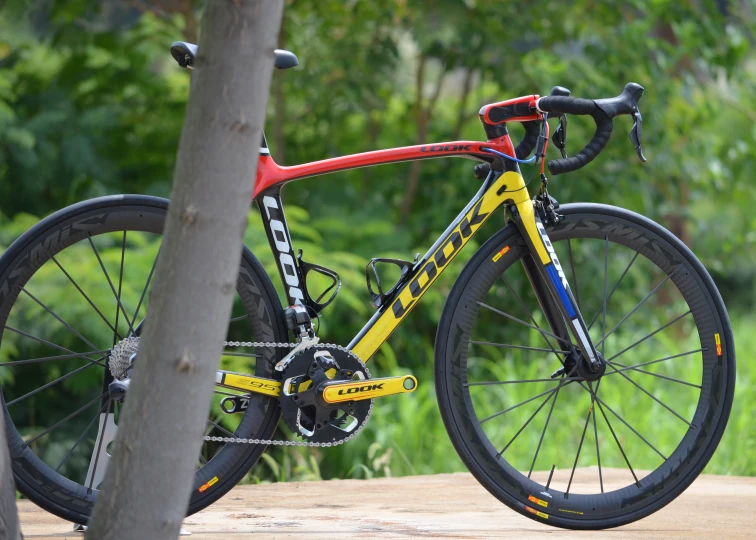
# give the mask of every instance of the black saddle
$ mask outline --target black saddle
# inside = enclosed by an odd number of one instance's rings
[[[178,41],[171,44],[171,53],[173,57],[181,67],[188,68],[192,68],[194,64],[198,49],[198,45],[185,42]],[[295,54],[289,51],[277,49],[275,51],[275,67],[279,69],[287,69],[298,65],[298,60]]]

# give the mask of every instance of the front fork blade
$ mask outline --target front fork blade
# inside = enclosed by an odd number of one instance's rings
[[[522,265],[543,314],[551,332],[560,338],[557,342],[552,344],[550,339],[546,334],[544,337],[548,344],[556,350],[564,350],[571,348],[570,343],[572,343],[570,336],[569,329],[562,315],[550,292],[546,287],[544,281],[532,256],[529,254],[522,258]]]

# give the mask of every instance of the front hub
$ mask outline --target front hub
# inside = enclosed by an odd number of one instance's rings
[[[600,352],[596,351],[596,355],[599,362],[599,368],[595,371],[589,359],[584,356],[582,352],[578,352],[578,360],[576,364],[576,373],[586,381],[598,381],[604,374],[606,370],[606,362]]]
[[[573,377],[578,377],[586,381],[598,381],[604,374],[606,370],[606,362],[603,356],[596,350],[596,354],[599,361],[599,369],[594,371],[593,367],[589,359],[586,358],[580,350],[574,350],[565,356],[564,367],[560,369],[557,373]]]

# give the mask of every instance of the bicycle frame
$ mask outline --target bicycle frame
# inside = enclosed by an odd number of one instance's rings
[[[584,354],[593,361],[596,357],[596,351],[588,336],[586,327],[542,222],[537,215],[518,165],[511,161],[504,161],[504,171],[491,171],[480,189],[433,245],[400,282],[393,293],[348,345],[349,349],[364,361],[369,360],[477,231],[501,205],[506,205],[514,222],[518,225],[535,261],[540,261],[535,270],[526,266],[541,306],[557,306]],[[295,257],[280,195],[281,188],[290,181],[349,169],[414,160],[445,157],[461,157],[491,162],[493,156],[485,149],[493,149],[511,156],[516,154],[506,127],[498,126],[497,137],[486,142],[461,141],[404,147],[345,156],[289,167],[278,166],[273,160],[263,137],[253,197],[259,206],[265,229],[290,304],[306,304],[302,291],[304,278]],[[544,309],[555,334],[564,342],[570,343],[562,322]],[[544,284],[553,300],[549,299],[537,282]]]

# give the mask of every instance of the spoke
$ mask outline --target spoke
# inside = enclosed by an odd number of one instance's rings
[[[59,350],[70,353],[74,353],[74,351],[58,345],[44,339],[32,335],[9,326],[5,326],[5,330],[6,329],[23,336],[27,337],[36,341],[53,347]],[[87,357],[86,355],[93,354],[97,354],[97,351],[92,351],[90,352],[83,353],[83,357],[90,362],[96,363],[97,361]]]
[[[207,460],[202,453],[201,451],[199,455],[199,460],[203,466],[206,464],[207,464]]]
[[[608,234],[605,238],[605,258],[603,288],[603,305],[602,310],[603,314],[602,321],[602,336],[604,336],[601,341],[601,354],[604,355],[605,349],[605,345],[604,341],[606,336],[606,319],[607,297],[607,288],[608,266]]]
[[[22,287],[21,290],[23,292],[31,298],[35,302],[62,324],[72,333],[76,336],[80,338],[84,343],[94,349],[100,348],[96,346],[65,321],[48,307],[39,300],[33,295],[29,291]]]
[[[635,386],[643,392],[678,418],[690,427],[693,427],[692,424],[679,414],[661,401],[632,379],[626,374],[617,370],[611,363],[606,364]]]
[[[684,317],[692,313],[689,309],[688,311],[672,320],[656,330],[650,334],[639,340],[634,343],[613,356],[606,360],[608,362],[615,359],[629,350],[635,347],[659,332],[665,329],[678,321]]]
[[[598,407],[604,419],[607,424],[618,447],[629,469],[635,480],[637,487],[641,487],[639,481],[626,455],[624,450],[611,425],[608,418],[603,410],[602,406],[600,401],[597,401]]]
[[[545,330],[521,320],[507,313],[503,312],[484,303],[477,300],[477,304],[488,309],[513,321],[530,328],[538,331],[543,334],[550,336],[564,343],[571,345],[571,342],[560,337],[546,330]]]
[[[654,293],[672,277],[672,274],[668,274],[659,284],[657,284],[654,288],[648,295],[618,322],[609,332],[604,334],[597,344],[603,344],[606,339],[626,320],[646,302]],[[603,334],[603,328],[602,331]]]
[[[132,323],[127,314],[125,309],[122,304],[108,273],[106,268],[92,239],[91,235],[87,234],[87,239],[94,252],[101,268],[104,274],[114,296],[117,302],[117,310],[120,309],[123,313],[124,318],[129,326],[129,330],[133,333],[134,329]]]
[[[208,422],[227,435],[231,437],[235,436],[234,435],[234,434],[229,431],[215,422],[209,419],[208,418]]]
[[[96,306],[93,302],[84,292],[57,260],[53,255],[52,259],[54,263],[55,263],[74,286],[109,327],[121,340],[122,338],[118,333],[116,329],[105,316]]]
[[[76,369],[34,390],[22,396],[11,401],[6,404],[8,408],[17,403],[50,387],[75,374],[95,365],[99,365],[106,368],[105,364],[98,362],[92,362]],[[100,360],[105,359],[102,356]]]
[[[532,328],[534,328],[539,331],[546,341],[549,346],[556,355],[556,348],[555,348],[547,337],[547,334],[551,335],[559,340],[557,336],[546,331],[540,328],[537,322],[520,297],[516,293],[508,280],[505,275],[502,274],[501,278],[502,277],[510,292],[513,294],[520,305],[526,313],[533,324]],[[572,344],[568,340],[567,344],[568,343]],[[561,357],[559,362],[562,362]]]
[[[702,389],[702,386],[687,382],[682,380],[659,374],[648,371],[632,366],[627,366],[623,364],[616,362],[608,362],[608,364],[616,370],[611,373],[605,373],[605,375],[611,375],[616,373],[620,373],[628,370],[632,370],[641,373],[649,375],[666,380],[667,380],[685,385],[699,389]],[[623,369],[618,369],[613,366],[621,366]]]
[[[528,474],[528,478],[530,478],[539,452],[551,417],[557,400],[558,399],[559,391],[563,385],[561,383],[557,388],[557,390],[554,395],[554,400],[553,400],[547,417],[546,422],[542,431],[540,439]],[[553,468],[552,471],[553,474]]]
[[[94,423],[109,405],[110,401],[109,399],[101,409],[100,409],[89,423],[77,440],[68,452],[64,457],[60,463],[55,469],[57,473],[63,465],[71,455],[83,439],[86,434],[91,428]]]
[[[700,348],[695,350],[694,350],[683,353],[678,354],[669,356],[659,359],[645,362],[631,366],[624,367],[623,369],[619,369],[618,371],[624,371],[662,362],[696,353],[708,350],[707,348]],[[618,365],[622,365],[617,362],[613,362],[613,364]]]
[[[565,498],[568,498],[569,493],[580,454],[587,430],[592,414],[596,395],[592,390],[590,381],[587,382],[591,393],[591,405],[588,412],[577,451],[567,488],[565,494]],[[597,390],[600,382],[597,385]]]
[[[470,341],[469,343],[473,345],[489,346],[502,348],[517,349],[533,351],[542,352],[551,352],[565,354],[569,354],[570,351],[558,350],[552,349],[523,346],[515,345],[503,344],[481,341]]]
[[[567,239],[567,243],[570,262],[572,273],[573,282],[575,285],[575,296],[576,302],[578,306],[578,310],[581,310],[580,303],[578,282],[575,270],[573,254],[570,239]]]
[[[248,319],[248,315],[243,315],[231,319],[229,323],[233,323],[244,319]]]
[[[97,363],[86,356],[86,355],[78,353],[73,353],[71,354],[54,356],[20,360],[0,363],[0,367],[7,367],[41,362],[75,358],[80,358],[88,360],[91,363]],[[97,351],[93,351],[89,354],[104,354],[109,352],[109,350],[101,350]]]
[[[547,394],[553,393],[563,386],[569,385],[572,381],[569,381],[563,385],[560,385],[555,388],[542,392],[528,399],[506,409],[496,413],[479,421],[480,425],[481,424],[489,420],[504,414],[536,399]]]
[[[497,454],[497,458],[501,456],[510,446],[516,439],[519,435],[527,426],[548,402],[552,397],[556,396],[556,392],[549,395],[546,398],[536,410],[528,419],[501,451]],[[560,387],[565,383],[560,382]]]
[[[262,356],[261,354],[255,353],[239,353],[225,352],[226,351],[222,352],[221,356],[225,356],[246,357],[250,357],[261,358]]]
[[[503,381],[491,381],[467,383],[463,386],[467,387],[478,386],[497,385],[514,384],[524,383],[547,382],[558,382],[563,380],[572,381],[580,381],[584,380],[580,377],[573,378],[555,378],[533,379],[525,380]]]
[[[102,399],[108,393],[106,392],[98,396],[77,410],[47,429],[25,442],[28,447],[34,442],[48,433],[57,428],[64,423],[70,420],[85,410],[97,401]]]
[[[595,400],[601,405],[611,412],[618,419],[634,433],[653,450],[666,462],[667,458],[658,450],[646,439],[626,421],[607,404],[602,399],[595,395]],[[583,383],[578,383],[584,388],[586,387],[581,384]]]
[[[615,285],[610,293],[607,298],[607,304],[610,299],[619,286],[632,265],[635,261],[639,254],[637,251],[630,262]],[[599,310],[592,319],[590,324],[587,327],[589,331],[601,313],[601,310]]]
[[[596,449],[596,453],[597,459],[601,493],[604,493],[603,479],[602,472],[600,457],[599,444],[599,440],[598,436],[597,429],[596,415],[594,410],[592,417],[594,430],[594,434]],[[597,392],[598,390],[598,384],[597,386]]]
[[[117,298],[117,304],[120,305],[121,294],[122,290],[122,284],[124,261],[125,255],[126,235],[126,231],[123,232],[122,247],[121,260],[119,272],[119,278]],[[115,326],[116,330],[118,327],[120,311],[117,306],[116,311]],[[119,338],[119,334],[115,330],[113,338],[113,347],[116,344]]]
[[[136,309],[133,317],[131,321],[136,321],[138,318],[139,312],[150,283],[154,272],[156,267],[157,262],[160,252],[158,251],[154,261],[142,292]]]

